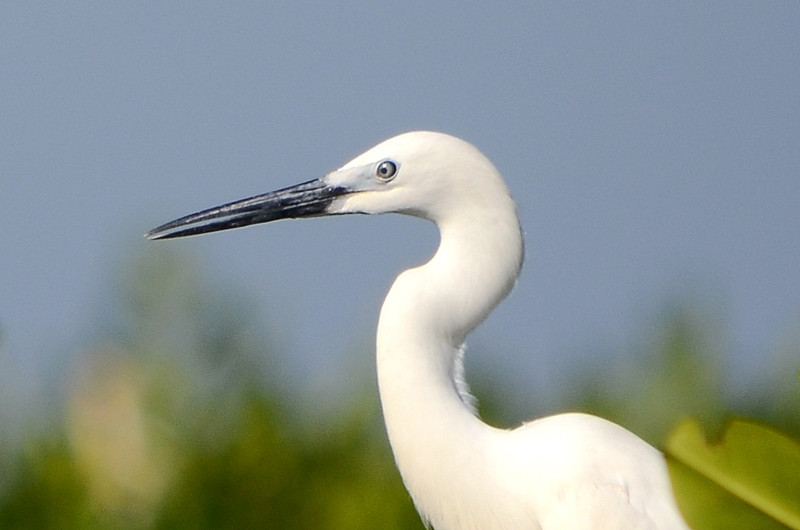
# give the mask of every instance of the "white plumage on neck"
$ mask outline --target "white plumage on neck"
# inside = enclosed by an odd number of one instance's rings
[[[463,389],[459,389],[461,373],[461,347],[467,333],[479,323],[513,286],[522,259],[522,242],[513,204],[502,186],[504,206],[461,208],[438,220],[442,237],[438,251],[428,263],[402,273],[394,283],[383,305],[378,327],[377,346],[378,379],[385,422],[398,466],[419,511],[437,528],[493,528],[473,510],[485,510],[485,488],[491,488],[491,463],[481,449],[481,441],[495,431],[475,417]]]

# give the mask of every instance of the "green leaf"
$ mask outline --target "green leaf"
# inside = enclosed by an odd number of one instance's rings
[[[694,528],[781,529],[790,528],[800,530],[800,444],[774,429],[752,421],[738,419],[730,421],[719,441],[706,441],[699,424],[693,420],[683,422],[672,433],[667,442],[666,451],[670,474],[679,506],[687,521]]]

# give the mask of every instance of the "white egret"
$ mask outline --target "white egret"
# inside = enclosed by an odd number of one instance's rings
[[[581,413],[568,413],[537,419],[509,431],[492,427],[478,419],[462,375],[463,344],[466,336],[507,295],[517,279],[523,256],[523,243],[515,205],[499,172],[479,150],[463,140],[436,132],[410,132],[388,139],[319,179],[213,208],[162,225],[146,235],[152,239],[181,237],[281,219],[355,213],[376,214],[394,212],[421,217],[437,223],[441,240],[435,255],[425,264],[400,273],[382,305],[377,333],[377,366],[380,398],[389,439],[401,476],[424,522],[438,530],[505,530],[610,528],[619,529],[687,529],[676,505],[663,455],[628,430],[603,419]]]

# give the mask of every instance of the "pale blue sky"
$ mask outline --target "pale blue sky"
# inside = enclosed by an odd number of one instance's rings
[[[472,339],[474,354],[506,368],[517,384],[557,387],[590,351],[613,355],[631,348],[668,300],[679,298],[702,302],[724,334],[734,381],[758,370],[800,331],[800,2],[559,3],[521,1],[473,7],[460,2],[405,2],[276,3],[4,2],[0,8],[0,358],[4,391],[37,388],[48,366],[59,365],[84,343],[107,302],[108,285],[123,254],[144,250],[143,231],[195,210],[319,176],[386,137],[411,129],[437,129],[471,140],[497,164],[516,197],[527,238],[527,261],[518,289]],[[192,249],[213,275],[260,300],[271,325],[313,379],[336,367],[346,352],[369,343],[383,295],[398,269],[423,260],[435,247],[435,231],[418,220],[351,217],[283,223],[172,243]]]

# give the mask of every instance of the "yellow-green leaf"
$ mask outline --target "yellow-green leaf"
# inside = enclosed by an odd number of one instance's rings
[[[702,529],[732,528],[748,529],[790,528],[800,530],[800,444],[783,434],[767,426],[747,420],[733,420],[727,426],[720,441],[706,441],[697,421],[686,421],[676,428],[667,441],[666,452],[672,481],[678,503],[686,519],[693,528]]]

